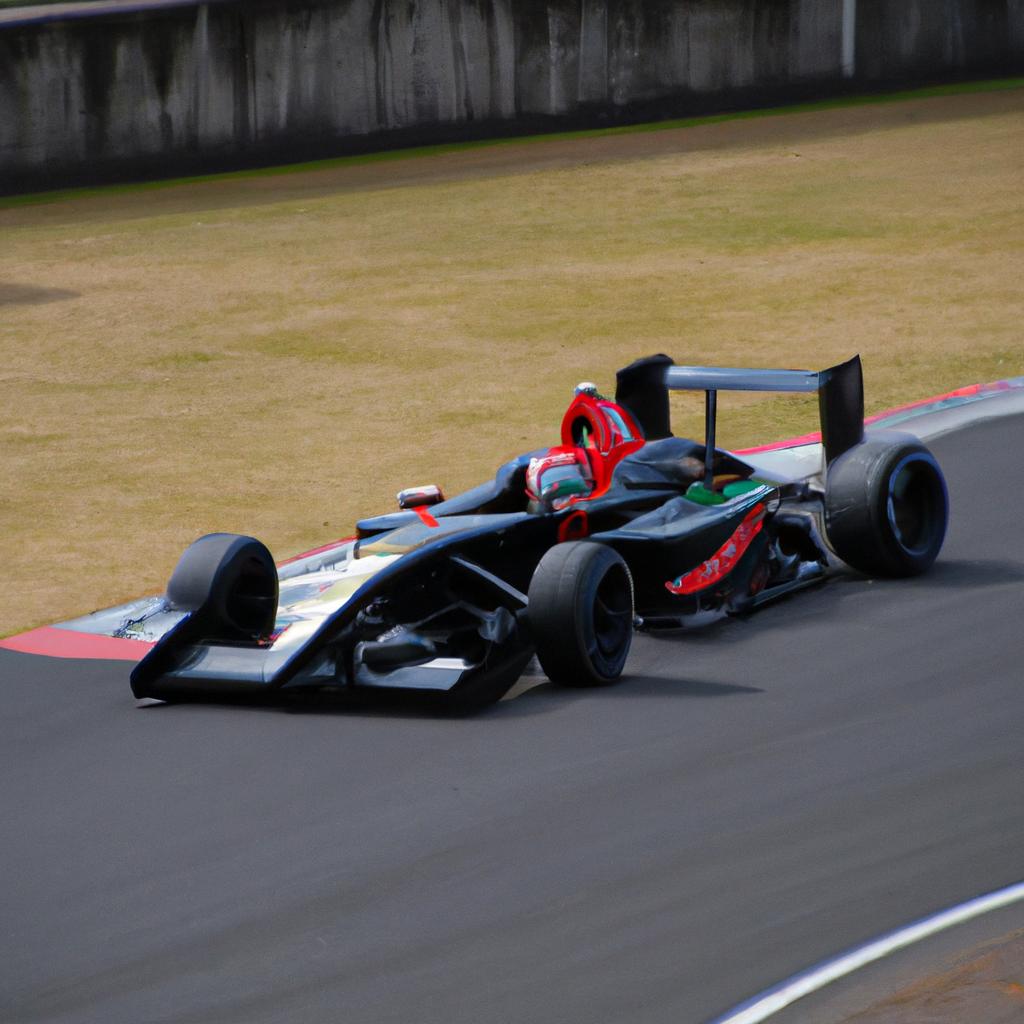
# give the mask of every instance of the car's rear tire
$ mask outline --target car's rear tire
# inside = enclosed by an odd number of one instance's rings
[[[272,632],[276,617],[279,595],[277,570],[269,549],[255,538],[224,533],[205,535],[189,546],[182,555],[167,586],[167,601],[173,609],[191,612],[195,630],[214,640],[249,640],[267,636]]]
[[[616,681],[622,673],[631,644],[633,628],[633,593],[631,576],[625,562],[617,552],[605,545],[586,541],[560,543],[545,553],[533,575],[529,589],[528,616],[539,661],[545,673],[552,681],[565,686],[583,687],[607,685]]]
[[[834,461],[828,469],[825,500],[827,538],[837,555],[850,566],[868,575],[888,577],[912,576],[928,570],[941,550],[948,523],[948,494],[943,474],[932,453],[912,435],[879,432],[849,450]]]

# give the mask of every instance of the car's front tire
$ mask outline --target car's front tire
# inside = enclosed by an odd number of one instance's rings
[[[533,575],[530,585],[528,615],[538,659],[545,673],[552,681],[565,686],[583,687],[607,685],[616,681],[622,673],[631,644],[634,618],[632,581],[627,565],[618,553],[605,545],[586,541],[560,543],[545,553]]]
[[[167,602],[172,609],[191,612],[196,631],[216,640],[251,640],[269,635],[273,631],[278,605],[279,589],[277,570],[269,549],[253,537],[221,533],[206,535],[193,542],[182,555],[167,586]]]
[[[855,569],[872,576],[901,577],[922,573],[932,565],[941,550],[948,523],[948,493],[942,471],[929,449],[911,435],[878,432],[838,457],[828,469],[825,495],[826,529],[829,542],[838,556]]]

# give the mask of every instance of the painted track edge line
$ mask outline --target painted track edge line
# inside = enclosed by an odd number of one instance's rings
[[[891,425],[896,426],[908,419],[920,415],[941,411],[952,403],[966,405],[1015,391],[1024,390],[1024,375],[991,382],[968,385],[946,392],[899,405],[865,417],[864,426],[887,426],[889,420],[896,421]],[[821,443],[821,432],[817,431],[782,440],[734,450],[736,455],[755,454]]]
[[[59,626],[44,626],[0,640],[0,649],[26,654],[64,658],[95,660],[119,660],[138,661],[155,645],[151,642],[99,633],[91,633],[63,628]]]
[[[1018,882],[999,890],[976,897],[966,902],[935,913],[816,965],[758,994],[712,1020],[707,1024],[759,1024],[805,996],[809,995],[871,963],[950,928],[990,912],[1024,900],[1024,882]]]

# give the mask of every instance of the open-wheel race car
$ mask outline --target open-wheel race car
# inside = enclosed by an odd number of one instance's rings
[[[511,688],[535,655],[548,678],[567,687],[611,684],[623,673],[634,630],[684,626],[725,614],[745,613],[824,578],[834,557],[869,575],[897,577],[924,572],[936,559],[945,537],[949,505],[942,471],[928,449],[911,435],[882,431],[864,433],[862,376],[859,357],[821,372],[678,366],[662,354],[638,360],[618,372],[615,400],[603,398],[593,384],[579,384],[562,422],[560,444],[512,459],[484,484],[446,500],[437,487],[412,488],[399,494],[399,511],[360,521],[356,536],[278,568],[264,544],[250,537],[216,533],[196,540],[181,557],[163,597],[147,617],[160,640],[132,672],[131,687],[138,698],[220,700],[243,695],[282,698],[289,693],[420,692],[461,710],[496,701]],[[793,475],[715,447],[717,394],[726,390],[818,392],[823,456],[819,464]],[[673,388],[706,392],[706,438],[701,442],[671,435],[669,393]]]

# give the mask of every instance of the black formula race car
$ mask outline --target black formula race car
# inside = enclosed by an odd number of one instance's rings
[[[242,695],[281,698],[292,692],[347,694],[393,691],[427,693],[455,708],[472,709],[505,695],[536,654],[545,675],[563,686],[612,684],[624,670],[634,630],[685,626],[725,614],[744,613],[823,578],[832,554],[863,573],[897,578],[926,571],[940,551],[947,526],[948,502],[943,474],[931,453],[912,435],[864,431],[862,378],[859,357],[821,372],[684,367],[661,355],[640,359],[618,372],[614,402],[590,384],[579,385],[562,422],[560,445],[523,455],[502,466],[492,480],[448,500],[433,486],[401,492],[398,512],[360,521],[355,536],[278,569],[266,547],[254,538],[223,534],[206,535],[186,549],[147,625],[160,640],[132,672],[131,688],[138,698],[220,700]],[[715,447],[716,397],[723,390],[818,392],[822,437],[817,463],[793,475]],[[671,435],[669,390],[703,390],[706,394],[706,437],[704,443]]]

